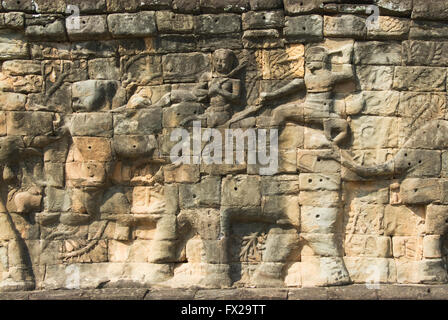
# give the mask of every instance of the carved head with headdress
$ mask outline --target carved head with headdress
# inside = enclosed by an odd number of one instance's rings
[[[329,54],[328,50],[326,48],[319,46],[315,46],[317,47],[312,47],[307,50],[305,54],[305,59],[307,68],[311,71],[323,69],[327,67],[328,60]]]
[[[238,60],[235,54],[232,50],[226,49],[219,49],[213,52],[213,65],[215,72],[222,75],[226,75],[233,71],[237,65],[238,64]]]

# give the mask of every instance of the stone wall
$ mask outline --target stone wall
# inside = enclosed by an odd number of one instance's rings
[[[0,12],[0,161],[1,165],[0,240],[0,290],[155,286],[189,288],[330,286],[352,283],[445,283],[447,279],[445,239],[448,223],[448,124],[446,110],[446,77],[448,62],[448,2],[443,0],[373,0],[369,1],[275,0],[2,0]],[[205,141],[185,147],[193,156],[190,163],[173,163],[171,153],[177,142],[169,139],[178,132],[194,133],[193,123],[202,125],[202,133],[220,134],[238,129],[261,136],[278,131],[278,149],[271,138],[269,152],[278,151],[278,167],[272,174],[263,174],[263,164],[250,162],[248,145],[234,151],[246,155],[242,161],[231,164],[206,162]]]

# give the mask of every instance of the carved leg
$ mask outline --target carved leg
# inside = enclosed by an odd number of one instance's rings
[[[157,221],[156,226],[156,230],[152,244],[150,253],[149,258],[149,263],[172,263],[176,261],[176,215],[165,215]]]
[[[7,243],[8,247],[8,277],[0,282],[0,291],[12,291],[33,290],[35,287],[35,280],[27,247],[25,243],[16,229],[10,215],[6,212],[0,212],[0,221],[7,227],[3,230],[7,230],[8,235],[2,235],[2,237],[9,238]],[[3,203],[1,205],[2,209],[4,209]]]
[[[324,131],[326,136],[328,140],[332,141],[337,145],[343,140],[347,137],[348,131],[348,124],[346,120],[344,119],[325,119],[323,122]],[[332,133],[335,129],[339,132],[333,139],[332,134]]]
[[[304,119],[304,109],[302,105],[298,104],[292,104],[288,105],[282,106],[273,110],[271,124],[271,126],[275,127],[280,126],[284,124],[288,121],[292,121],[298,123],[303,123]]]
[[[337,233],[340,233],[339,218],[341,212],[341,208],[328,208],[308,207],[311,208],[302,212],[302,238],[306,240],[308,244],[314,252],[315,255],[320,256],[320,277],[323,281],[322,285],[331,286],[342,285],[350,283],[350,278],[342,257],[340,238]]]
[[[285,230],[280,228],[272,228],[269,232],[265,246],[265,251],[263,255],[263,261],[255,272],[254,277],[254,284],[258,287],[284,287],[284,273],[285,263],[291,256],[291,254],[297,250],[299,240],[297,231],[294,229]]]

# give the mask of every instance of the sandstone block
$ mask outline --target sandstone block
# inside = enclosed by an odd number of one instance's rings
[[[367,41],[369,42],[356,42],[354,48],[354,60],[355,64],[380,65],[401,65],[402,58],[402,54],[401,43],[391,42]]]
[[[231,0],[224,2],[217,0],[200,0],[200,6],[202,11],[209,12],[235,12],[239,13],[247,11],[249,7],[249,0]]]
[[[442,248],[441,236],[435,235],[428,235],[423,238],[423,256],[427,259],[431,259],[442,258]]]
[[[426,234],[431,235],[443,235],[446,233],[448,226],[448,207],[439,205],[429,205],[426,212],[425,229]]]
[[[41,112],[35,112],[31,113],[25,112],[9,112],[7,115],[7,129],[8,135],[28,135],[32,136],[43,135],[52,133],[53,129],[53,116],[51,113]]]
[[[256,11],[261,10],[267,10],[281,8],[282,6],[282,0],[250,0],[250,5],[251,9]]]
[[[75,21],[71,18],[66,18],[66,27],[68,36],[70,41],[93,40],[97,40],[106,38],[110,37],[107,25],[107,17],[104,15],[90,15],[88,16],[81,16]]]
[[[155,13],[151,11],[143,11],[133,14],[128,13],[120,14],[112,14],[107,17],[107,21],[108,27],[110,32],[114,38],[137,37],[147,37],[155,34],[157,29],[156,28],[156,22]]]
[[[282,11],[272,11],[258,12],[250,11],[242,15],[242,20],[243,30],[254,29],[261,29],[280,28],[284,26],[284,15]]]
[[[194,16],[190,15],[173,13],[169,11],[158,11],[156,14],[158,31],[161,33],[189,33],[193,31],[194,27]]]
[[[324,31],[323,29],[324,36],[335,37],[348,37],[352,38],[361,39],[365,38],[367,34],[366,22],[365,19],[358,16],[352,15],[343,15],[338,17],[329,16],[325,16],[324,21]]]
[[[251,176],[240,175],[235,177],[227,177],[223,179],[222,186],[222,205],[228,207],[233,207],[237,206],[242,207],[253,207],[261,205],[261,194],[260,179],[259,177]]]
[[[395,88],[393,89],[423,92],[440,91],[444,91],[446,84],[446,70],[442,68],[418,67],[396,67],[395,70],[393,87]]]
[[[217,15],[201,15],[196,17],[195,24],[195,32],[198,34],[222,34],[240,32],[241,30],[241,19],[239,15],[231,14],[221,14]]]
[[[428,204],[435,201],[440,201],[441,195],[441,187],[439,183],[438,179],[432,179],[430,178],[426,179],[410,178],[403,181],[400,188],[400,196],[403,204]]]
[[[73,136],[85,136],[108,137],[112,137],[112,114],[94,113],[82,113],[80,114],[75,114],[72,119],[71,124],[70,130]]]
[[[27,96],[24,94],[8,92],[0,92],[0,101],[2,105],[2,110],[19,111],[21,111],[25,109],[25,105],[27,100]]]
[[[162,63],[165,67],[164,66],[163,74],[165,82],[194,82],[198,80],[203,73],[209,71],[211,62],[210,61],[210,57],[207,55],[199,53],[189,53],[187,54],[170,54],[163,56]]]
[[[384,214],[385,235],[411,236],[421,234],[424,230],[424,211],[417,207],[413,208],[414,207],[398,206],[386,206]]]
[[[131,116],[123,114],[118,114],[114,115],[114,131],[115,135],[147,135],[157,133],[161,131],[162,127],[162,108],[151,108],[149,109],[138,110],[135,114]]]
[[[394,78],[394,68],[386,66],[356,66],[356,73],[358,77],[360,86],[362,90],[376,91],[377,90],[383,91],[384,90],[390,90],[392,86]]]
[[[348,235],[345,240],[345,245],[344,247],[346,256],[356,256],[358,257],[363,256],[370,257],[387,258],[392,257],[392,242],[390,237],[366,235]]]
[[[301,209],[301,232],[306,233],[327,234],[340,232],[340,220],[338,217],[340,210],[339,208],[327,208],[311,207],[303,206]]]
[[[311,15],[309,16],[287,17],[286,16],[284,32],[285,36],[289,38],[293,38],[303,40],[318,40],[322,39],[323,35],[323,18],[318,15]]]
[[[303,173],[299,175],[300,183],[300,189],[306,191],[324,190],[331,191],[339,191],[341,182],[340,178],[341,177],[337,174]]]
[[[109,140],[105,138],[93,137],[74,137],[75,151],[75,155],[74,156],[76,161],[101,161],[103,162],[112,160],[112,155],[111,148]]]
[[[41,41],[43,38],[48,40],[55,41],[66,41],[67,39],[65,25],[64,21],[56,16],[45,15],[36,19],[31,19],[26,21],[27,26],[25,31],[25,35],[32,41]]]
[[[199,184],[187,185],[189,184],[180,185],[179,192],[180,201],[180,205],[182,209],[187,209],[197,207],[219,207],[220,203],[221,193],[220,195],[221,187],[221,179],[218,177],[204,177]]]

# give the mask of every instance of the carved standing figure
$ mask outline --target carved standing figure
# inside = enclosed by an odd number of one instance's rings
[[[218,49],[213,54],[213,61],[214,73],[210,82],[203,82],[198,85],[193,92],[194,96],[201,97],[206,96],[209,100],[210,105],[202,115],[188,117],[182,121],[183,125],[194,120],[207,120],[207,126],[212,128],[224,125],[232,117],[232,106],[239,103],[241,92],[241,81],[235,77],[245,65],[244,63],[238,65],[238,60],[234,52],[228,49]],[[167,94],[172,97],[173,93]]]
[[[307,71],[304,80],[300,79],[296,79],[287,85],[280,89],[270,93],[266,92],[261,93],[260,99],[261,105],[284,96],[292,94],[300,91],[306,88],[307,94],[304,103],[293,102],[279,107],[273,111],[271,123],[272,126],[279,126],[289,121],[301,124],[322,124],[327,138],[337,144],[343,140],[347,135],[348,127],[348,123],[333,111],[333,89],[338,82],[344,81],[353,78],[354,74],[351,65],[344,65],[342,72],[334,72],[329,69],[328,64],[329,53],[325,47],[313,47],[308,49],[305,56]],[[332,134],[335,129],[339,132],[333,139]]]

